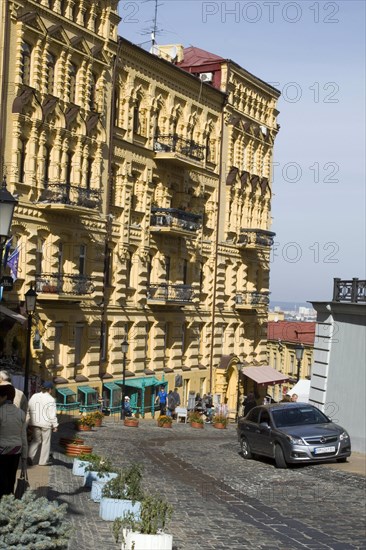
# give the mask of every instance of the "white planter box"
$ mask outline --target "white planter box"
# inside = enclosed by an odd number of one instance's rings
[[[108,481],[113,478],[116,477],[116,474],[113,474],[112,478],[108,477],[109,475],[110,477],[110,473],[99,474],[98,472],[94,471],[85,471],[84,478],[84,486],[87,487],[92,487],[92,483],[94,480],[101,481]]]
[[[161,533],[163,534],[150,535],[142,534],[134,532],[128,531],[125,535],[125,543],[122,543],[121,550],[172,550],[173,539],[172,535]]]
[[[73,475],[78,476],[85,476],[85,469],[90,463],[90,462],[82,460],[75,458],[73,463],[73,467],[72,471]]]
[[[99,514],[102,519],[108,521],[113,521],[119,517],[123,517],[126,513],[130,512],[134,514],[138,519],[140,512],[141,503],[136,501],[133,506],[131,500],[114,499],[112,498],[102,497],[100,504],[100,509]]]
[[[118,473],[108,473],[103,475],[103,477],[97,475],[97,478],[92,480],[91,495],[91,499],[95,502],[100,502],[100,501],[102,497],[102,491],[106,483],[112,479],[117,477]]]

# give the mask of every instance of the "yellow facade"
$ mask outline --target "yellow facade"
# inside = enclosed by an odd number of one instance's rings
[[[18,277],[11,292],[4,294],[8,308],[16,309],[33,283],[39,297],[31,334],[40,340],[32,351],[32,373],[74,389],[85,383],[102,393],[103,381],[122,380],[122,341],[126,338],[129,344],[126,365],[129,380],[153,375],[174,388],[177,374],[182,376],[181,397],[184,403],[190,392],[214,392],[228,398],[230,410],[236,410],[237,360],[260,363],[266,362],[266,329],[269,289],[271,170],[274,140],[278,130],[276,104],[278,92],[234,63],[222,63],[220,90],[202,82],[199,78],[117,36],[117,2],[79,2],[56,0],[7,2],[1,13],[2,37],[0,67],[2,86],[1,130],[3,134],[0,171],[6,175],[8,190],[20,198],[12,224],[13,246],[20,249]],[[14,336],[20,344],[19,358],[25,358],[25,328],[14,324],[5,333],[3,355],[9,356]],[[221,357],[230,355],[234,359],[221,369]]]

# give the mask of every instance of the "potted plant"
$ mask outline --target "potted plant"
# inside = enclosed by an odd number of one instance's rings
[[[203,416],[199,413],[195,411],[192,411],[189,415],[188,417],[192,428],[204,429],[204,421]]]
[[[70,442],[65,444],[65,455],[68,456],[73,457],[77,457],[81,455],[82,454],[88,454],[92,453],[93,448],[89,445],[84,444],[86,443],[81,443],[81,445],[78,441],[74,442],[70,441]]]
[[[130,513],[121,518],[118,518],[114,521],[113,528],[114,535],[117,543],[122,530],[122,550],[172,550],[172,545],[173,539],[172,535],[164,533],[165,527],[172,514],[173,508],[170,504],[158,496],[150,495],[146,495],[141,503],[140,516],[138,517]]]
[[[80,453],[78,457],[74,459],[72,473],[76,476],[85,476],[86,470],[86,469],[91,463],[99,458],[98,455],[90,453]]]
[[[72,443],[73,444],[83,445],[84,444],[84,440],[77,436],[73,436],[75,437],[60,437],[59,441],[59,445],[63,447],[64,447],[68,444]]]
[[[102,426],[102,422],[104,417],[104,414],[100,411],[94,411],[96,412],[90,413],[95,422],[95,426],[98,427]]]
[[[172,426],[173,418],[170,416],[164,415],[160,415],[157,420],[158,426],[160,427],[167,428],[171,428]]]
[[[95,421],[92,415],[93,414],[83,414],[80,418],[75,421],[75,426],[78,431],[91,431],[93,426],[95,426]]]
[[[91,486],[91,499],[95,502],[100,502],[103,486],[109,481],[118,475],[116,472],[113,472],[112,464],[110,460],[104,457],[97,456],[96,460],[91,462],[91,464],[85,468],[85,475],[86,479],[84,485],[87,486]]]
[[[139,423],[139,421],[137,418],[133,417],[125,417],[124,422],[124,426],[131,427],[138,427]]]
[[[219,429],[226,429],[227,426],[229,421],[228,417],[224,415],[220,414],[217,414],[213,416],[213,427]]]
[[[103,488],[99,515],[103,520],[112,521],[119,517],[123,517],[128,513],[138,516],[140,511],[140,502],[143,497],[143,492],[141,487],[142,473],[142,466],[138,464],[133,464],[125,469],[121,470],[115,478],[107,482]]]

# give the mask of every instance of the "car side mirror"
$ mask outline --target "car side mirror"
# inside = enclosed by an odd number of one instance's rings
[[[261,422],[260,425],[262,427],[266,427],[264,428],[270,429],[270,425],[266,422]]]

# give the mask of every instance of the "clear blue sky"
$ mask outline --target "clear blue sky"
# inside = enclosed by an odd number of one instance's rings
[[[186,47],[193,45],[232,60],[262,79],[273,84],[283,92],[279,104],[281,129],[276,142],[272,212],[276,243],[272,252],[271,269],[271,300],[280,301],[329,300],[332,295],[333,277],[365,279],[365,219],[366,215],[365,174],[365,1],[351,1],[233,1],[161,0],[158,9],[158,44],[180,43]],[[120,2],[119,13],[123,20],[119,28],[120,35],[148,49],[154,11],[155,1],[124,1]]]

